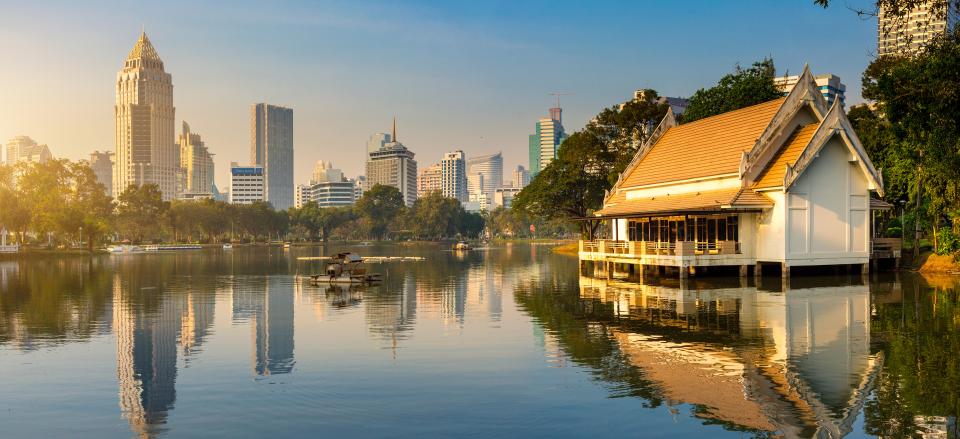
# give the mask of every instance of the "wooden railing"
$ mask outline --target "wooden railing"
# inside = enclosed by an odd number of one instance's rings
[[[887,258],[896,258],[901,256],[902,246],[901,238],[874,238],[871,242],[871,255],[876,257]]]
[[[672,242],[652,241],[626,241],[598,240],[596,241],[580,241],[579,246],[580,252],[593,253],[599,253],[605,255],[628,255],[632,256],[653,255],[677,256],[712,255],[741,254],[740,242],[734,241],[703,242],[685,241]]]

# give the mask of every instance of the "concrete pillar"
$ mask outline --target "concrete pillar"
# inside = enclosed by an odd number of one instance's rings
[[[687,279],[689,273],[693,267],[685,267],[681,265],[681,266],[678,267],[679,278],[682,279]]]
[[[742,278],[746,278],[748,275],[748,266],[746,265],[741,265],[739,268],[739,276]]]
[[[784,292],[786,292],[789,286],[790,276],[790,266],[785,262],[781,264],[782,276],[782,280]]]
[[[762,274],[762,265],[760,262],[756,262],[754,272],[755,282],[758,286],[759,285],[761,280]]]

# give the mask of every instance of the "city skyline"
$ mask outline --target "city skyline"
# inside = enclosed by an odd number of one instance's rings
[[[269,102],[296,109],[301,128],[295,133],[298,157],[293,181],[305,181],[317,159],[336,160],[347,175],[363,174],[362,146],[372,133],[383,131],[395,114],[404,126],[405,142],[419,155],[432,162],[451,149],[463,149],[468,157],[502,150],[506,167],[527,163],[526,139],[532,125],[554,103],[549,92],[570,91],[576,94],[563,97],[567,132],[574,132],[601,109],[629,97],[636,88],[652,87],[663,95],[687,97],[697,88],[707,86],[738,62],[744,65],[771,54],[782,72],[796,74],[807,61],[840,76],[848,86],[848,106],[860,102],[859,76],[876,48],[876,21],[859,19],[844,8],[818,9],[800,1],[787,5],[750,4],[733,11],[719,5],[701,4],[707,18],[687,17],[687,12],[665,5],[619,5],[599,10],[576,4],[559,4],[531,27],[528,18],[545,10],[536,4],[492,4],[455,7],[421,3],[400,5],[369,3],[357,8],[289,3],[262,16],[240,7],[224,10],[213,5],[194,5],[188,20],[205,26],[186,26],[177,6],[162,5],[63,4],[55,10],[26,4],[8,8],[12,24],[0,31],[7,56],[32,68],[2,71],[0,81],[23,86],[7,88],[8,107],[0,110],[0,139],[26,135],[50,146],[55,157],[77,160],[96,150],[114,150],[110,81],[143,25],[175,80],[176,117],[197,127],[217,161],[217,186],[227,186],[230,161],[246,163],[247,111],[252,102]],[[770,34],[759,44],[753,41],[754,31],[728,29],[721,24],[743,14],[767,18],[759,25]],[[549,45],[559,48],[557,59],[545,72],[534,55]],[[246,24],[255,19],[276,20],[262,35],[248,35]],[[834,51],[795,51],[801,33],[809,44],[830,44]],[[85,87],[70,87],[55,67],[66,61],[72,65],[71,78]],[[663,22],[633,27],[628,16],[659,15]],[[393,39],[399,23],[422,25],[417,32]],[[690,34],[675,31],[677,20],[702,29]],[[671,32],[675,34],[668,48],[648,47]],[[345,28],[357,32],[356,38],[343,48],[342,33]],[[556,26],[571,29],[548,40],[541,36]],[[811,26],[832,29],[841,34],[811,35]],[[317,48],[317,58],[304,48],[327,37],[330,41]],[[594,32],[602,20],[610,20],[612,30]],[[39,33],[54,36],[42,41],[22,37]],[[776,19],[788,12],[794,19],[785,24]],[[703,41],[704,33],[716,33],[716,41]],[[649,58],[667,59],[667,63],[650,63]]]

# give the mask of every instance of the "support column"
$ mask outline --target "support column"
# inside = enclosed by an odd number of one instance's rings
[[[679,276],[680,279],[687,279],[690,271],[693,267],[685,267],[681,264],[678,268]]]
[[[741,265],[739,268],[739,276],[742,278],[746,278],[748,275],[748,266],[746,265]]]
[[[754,274],[755,282],[758,286],[760,284],[762,276],[762,264],[758,261],[755,265]]]
[[[786,293],[790,283],[790,267],[785,262],[781,264],[782,283],[783,291]]]

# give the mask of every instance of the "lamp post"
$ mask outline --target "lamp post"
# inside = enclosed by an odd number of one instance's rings
[[[83,246],[83,238],[82,231],[83,233],[83,228],[81,225],[79,228],[79,244],[82,250]]]

